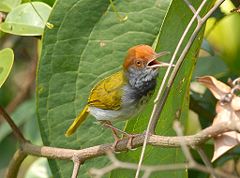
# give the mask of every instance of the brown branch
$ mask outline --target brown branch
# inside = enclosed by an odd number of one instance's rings
[[[72,175],[72,177],[70,178],[77,178],[79,170],[81,165],[81,161],[79,159],[77,155],[74,155],[72,159],[72,160],[74,164]]]
[[[22,145],[22,149],[25,153],[36,156],[42,157],[46,157],[52,159],[57,159],[72,160],[73,156],[77,156],[80,162],[100,156],[105,155],[108,150],[112,151],[112,144],[104,144],[83,149],[79,150],[67,149],[63,148],[59,148],[44,146],[38,146],[27,142]],[[178,136],[163,136],[153,135],[149,136],[148,144],[153,146],[170,147],[180,147],[181,145],[182,139],[184,139],[187,146],[193,147],[201,144],[205,142],[209,139],[214,137],[222,133],[230,131],[239,131],[240,129],[235,127],[240,124],[234,124],[220,123],[209,127],[205,129],[194,135],[188,136],[184,136],[180,137]],[[144,135],[138,135],[133,139],[132,144],[133,148],[136,148],[142,146],[144,139]],[[127,150],[127,145],[128,139],[126,138],[118,142],[116,148],[118,152]]]
[[[24,143],[28,141],[24,138],[24,137],[19,129],[15,124],[11,118],[5,110],[0,106],[0,115],[4,116],[3,117],[10,126],[12,128],[13,132],[13,133],[16,138],[20,143]]]
[[[20,167],[21,165],[21,164],[27,156],[28,155],[21,150],[19,148],[15,153],[12,159],[11,160],[7,170],[6,173],[5,177],[8,178],[16,178]]]

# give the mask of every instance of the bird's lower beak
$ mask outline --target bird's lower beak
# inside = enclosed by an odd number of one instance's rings
[[[167,51],[163,51],[163,52],[158,53],[154,56],[152,60],[148,62],[147,66],[152,68],[167,67],[171,65],[168,63],[157,61],[156,59],[160,57],[164,56],[168,54],[169,54],[171,53]],[[176,65],[172,64],[171,67],[173,67]]]

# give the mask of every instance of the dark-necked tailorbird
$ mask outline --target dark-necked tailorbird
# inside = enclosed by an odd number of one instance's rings
[[[156,86],[157,78],[159,71],[162,67],[168,67],[169,64],[162,62],[157,61],[156,59],[169,53],[165,51],[164,52],[156,53],[153,48],[147,45],[138,45],[129,49],[124,61],[122,69],[97,83],[93,88],[90,93],[87,104],[74,121],[68,129],[64,135],[68,136],[72,135],[80,124],[84,121],[89,114],[93,115],[98,121],[106,122],[111,124],[112,121],[129,119],[139,113],[150,97],[153,93]],[[114,126],[110,128],[114,130]]]

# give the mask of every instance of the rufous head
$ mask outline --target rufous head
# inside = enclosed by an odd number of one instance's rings
[[[150,68],[155,69],[161,67],[165,67],[169,66],[169,64],[162,62],[157,61],[156,59],[167,54],[169,54],[169,52],[163,51],[165,52],[156,53],[153,49],[153,48],[147,45],[145,45],[141,44],[143,45],[138,45],[133,47],[129,49],[124,61],[123,68],[127,70],[130,68],[142,69],[146,68]]]

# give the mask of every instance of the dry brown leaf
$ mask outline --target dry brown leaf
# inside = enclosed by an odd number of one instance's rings
[[[240,143],[240,134],[234,131],[230,131],[232,132],[227,132],[220,135],[214,138],[214,154],[212,160],[213,162],[225,153],[236,146]],[[219,123],[224,122],[227,124],[230,122],[238,121],[240,118],[240,112],[235,112],[230,105],[230,104],[221,105],[220,102],[218,102],[216,108],[217,114],[212,125],[214,126],[214,125]]]
[[[207,87],[218,100],[219,100],[216,106],[216,112],[217,114],[213,122],[213,126],[219,123],[226,122],[224,123],[229,124],[230,122],[239,121],[240,119],[240,97],[237,96],[231,93],[232,88],[211,76],[206,76],[198,78],[199,83],[200,82]],[[220,135],[214,138],[214,154],[212,160],[213,162],[225,153],[236,146],[240,143],[240,134],[234,131],[230,131],[232,132],[227,132]],[[232,96],[228,100],[223,103],[222,100],[224,98],[228,95]]]
[[[240,134],[234,131],[230,132],[228,132],[223,134],[223,135],[216,137],[214,141],[214,154],[212,159],[212,163],[214,161],[224,154],[228,151],[230,150],[239,144],[240,138]]]
[[[231,88],[227,85],[215,79],[214,77],[210,76],[205,76],[197,78],[197,81],[201,83],[207,87],[218,100],[220,100],[223,96],[231,91]]]

